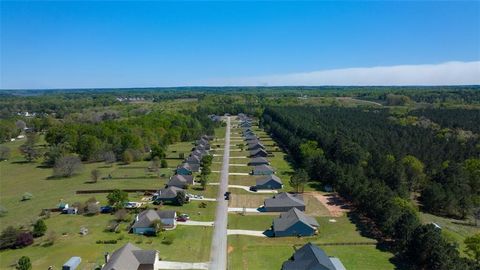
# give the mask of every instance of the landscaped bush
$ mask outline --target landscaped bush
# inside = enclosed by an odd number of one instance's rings
[[[164,236],[164,238],[163,238],[161,243],[166,245],[170,245],[173,244],[174,240],[175,240],[175,236],[171,234]]]
[[[6,208],[0,205],[0,217],[2,217],[6,216],[6,215],[8,212]]]
[[[98,240],[97,239],[96,244],[117,244],[117,240],[113,239],[114,240]]]
[[[25,201],[30,200],[34,197],[33,196],[31,193],[27,192],[25,192],[22,196],[22,201]]]

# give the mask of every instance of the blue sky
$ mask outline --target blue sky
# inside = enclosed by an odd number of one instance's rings
[[[58,88],[208,85],[355,84],[388,84],[389,77],[377,83],[373,67],[389,68],[407,65],[411,67],[442,64],[456,60],[455,71],[451,65],[443,69],[444,74],[467,73],[480,79],[480,1],[419,2],[411,1],[259,2],[131,2],[95,1],[87,2],[55,1],[51,2],[33,1],[7,2],[1,1],[1,23],[0,88]],[[283,76],[333,70],[344,70],[349,68],[362,68],[370,72],[365,81],[349,81],[350,73],[342,74],[343,80],[332,82],[319,78],[307,83],[301,79],[283,80]],[[472,78],[456,78],[453,82],[472,83]],[[417,81],[407,79],[397,84],[416,84]],[[445,77],[441,72],[422,77]],[[446,83],[443,81],[427,80],[425,84]],[[469,70],[458,69],[458,64]]]

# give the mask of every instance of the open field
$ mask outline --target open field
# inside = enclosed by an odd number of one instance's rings
[[[52,246],[42,246],[43,238],[37,239],[34,245],[22,249],[1,251],[0,269],[13,269],[8,266],[17,261],[20,256],[27,254],[32,259],[33,269],[47,269],[51,264],[57,269],[72,256],[82,256],[81,269],[91,269],[96,265],[102,263],[104,252],[111,252],[126,243],[130,242],[142,248],[159,250],[161,258],[165,260],[196,261],[208,261],[210,251],[203,246],[208,246],[211,240],[212,229],[208,227],[186,226],[179,226],[174,230],[162,232],[158,237],[147,237],[128,234],[125,230],[127,224],[122,224],[120,233],[104,232],[105,226],[114,217],[110,215],[100,215],[91,217],[68,215],[56,215],[46,220],[47,226],[57,234],[58,238]],[[161,244],[162,239],[169,234],[175,239],[171,245]],[[96,244],[96,240],[114,240],[118,240],[117,244]],[[89,230],[89,234],[85,236],[79,235],[80,226],[86,226]]]
[[[0,204],[8,210],[7,215],[0,218],[0,230],[10,225],[17,226],[28,225],[35,220],[43,208],[55,208],[61,200],[70,203],[83,202],[92,197],[96,198],[102,205],[106,204],[106,193],[88,194],[76,194],[76,190],[111,189],[158,189],[163,187],[182,160],[180,154],[188,155],[193,146],[192,142],[181,142],[169,146],[167,150],[167,159],[168,168],[163,168],[158,172],[149,172],[148,167],[151,163],[147,161],[133,162],[127,165],[116,163],[112,165],[101,163],[86,163],[82,172],[70,178],[51,179],[52,169],[42,167],[40,161],[33,163],[26,163],[17,148],[25,141],[20,141],[5,143],[12,151],[11,159],[0,163]],[[53,213],[46,223],[49,231],[54,231],[58,238],[53,246],[43,246],[46,237],[36,239],[33,245],[23,249],[13,250],[5,250],[1,252],[0,269],[7,269],[23,255],[28,254],[32,261],[34,269],[45,269],[52,264],[57,269],[72,256],[82,256],[81,269],[92,269],[97,263],[102,263],[104,251],[111,252],[125,243],[130,242],[143,248],[158,249],[162,259],[192,262],[208,261],[210,253],[209,247],[211,239],[212,229],[194,226],[178,226],[175,230],[164,232],[159,237],[147,237],[128,234],[126,230],[128,224],[122,223],[120,233],[104,232],[106,225],[113,219],[113,215],[103,214],[91,217],[79,215],[62,215]],[[214,221],[216,202],[206,202],[206,208],[199,208],[201,201],[193,201],[181,207],[166,205],[160,208],[189,214],[192,220],[201,221]],[[187,192],[215,198],[219,189],[215,186],[208,186],[205,191],[198,186],[191,186]],[[109,180],[100,180],[96,183],[90,183],[90,172],[94,169],[100,169],[103,178],[108,176]],[[165,235],[172,235],[175,239],[171,246],[160,243]],[[145,196],[141,193],[129,193],[130,201],[140,201]],[[26,192],[32,193],[34,197],[28,201],[21,201],[21,195]],[[114,240],[118,240],[118,244],[96,244],[96,240]],[[82,226],[89,228],[89,234],[81,237],[78,232]],[[218,181],[218,174],[211,174],[211,181]],[[219,135],[224,127],[216,130]],[[223,141],[217,141],[219,145],[223,146]],[[41,139],[39,145],[45,144]]]
[[[462,255],[466,255],[464,251],[465,247],[464,240],[468,237],[480,232],[480,228],[473,225],[475,224],[471,224],[466,221],[452,219],[441,217],[426,213],[421,212],[420,215],[422,222],[426,223],[430,223],[434,222],[442,228],[442,232],[449,239],[454,240],[459,246],[459,250]]]

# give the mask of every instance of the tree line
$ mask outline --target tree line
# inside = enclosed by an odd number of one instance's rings
[[[462,143],[439,136],[431,129],[408,125],[404,126],[392,121],[388,110],[330,107],[314,107],[298,106],[280,107],[272,106],[266,108],[261,119],[262,126],[276,138],[287,150],[298,168],[305,169],[311,178],[323,184],[331,185],[344,197],[354,204],[360,213],[374,222],[373,230],[379,234],[381,240],[392,244],[393,250],[416,269],[478,269],[474,262],[460,257],[455,245],[443,238],[440,231],[432,225],[421,225],[413,200],[420,200],[429,211],[458,216],[469,214],[478,204],[479,193],[480,171],[478,140],[472,139]]]

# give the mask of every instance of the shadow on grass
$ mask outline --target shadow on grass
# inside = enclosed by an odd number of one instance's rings
[[[396,270],[407,270],[411,269],[402,257],[395,253],[393,245],[394,243],[390,241],[385,241],[382,236],[381,232],[377,228],[377,227],[372,220],[366,217],[357,211],[353,210],[353,211],[347,213],[347,216],[352,223],[356,225],[357,230],[359,231],[362,236],[375,239],[378,241],[376,248],[381,251],[393,253],[395,256],[388,260],[394,265]]]
[[[35,163],[33,161],[31,162],[24,160],[20,161],[12,161],[11,164],[22,164]]]

